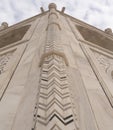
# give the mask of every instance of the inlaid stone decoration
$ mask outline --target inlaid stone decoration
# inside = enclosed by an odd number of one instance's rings
[[[107,72],[107,71],[111,65],[112,61],[110,64],[110,60],[109,57],[105,55],[95,51],[93,51],[93,53],[97,60],[101,68],[106,72]]]
[[[91,50],[93,53],[98,62],[99,65],[102,70],[111,78],[113,77],[113,72],[112,74],[113,68],[113,57],[107,55],[100,52],[96,51],[92,49]]]
[[[0,55],[0,76],[4,71],[5,73],[5,68],[7,64],[13,55],[14,51],[10,51],[12,52],[8,52],[4,54]]]

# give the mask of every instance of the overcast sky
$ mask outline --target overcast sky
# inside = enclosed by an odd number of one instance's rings
[[[16,23],[33,16],[40,13],[40,7],[43,6],[45,10],[48,10],[48,4],[52,2],[56,3],[59,10],[64,6],[66,7],[66,9],[65,13],[69,14],[70,15],[94,26],[103,30],[108,27],[111,27],[113,30],[113,0],[0,0],[0,23],[5,21],[9,23],[9,25],[15,24]]]

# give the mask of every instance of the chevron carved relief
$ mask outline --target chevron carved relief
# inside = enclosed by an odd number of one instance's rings
[[[60,33],[61,29],[59,29],[60,24],[59,19],[58,13],[56,11],[53,7],[55,5],[53,5],[49,15],[48,20],[48,25],[46,30],[47,32],[47,38],[45,47],[45,51],[41,58],[41,61],[39,66],[41,67],[40,84],[37,106],[36,105],[37,110],[35,111],[36,127],[33,127],[37,129],[36,130],[40,129],[45,130],[68,130],[71,128],[72,130],[76,130],[77,129],[75,125],[74,118],[72,103],[71,101],[69,89],[68,77],[67,75],[66,68],[68,64],[65,54],[63,52],[61,43],[60,38]],[[55,22],[56,24],[51,24]]]
[[[40,86],[40,93],[38,113],[38,121],[44,124],[45,125],[47,125],[49,121],[50,121],[54,118],[56,118],[61,121],[64,125],[68,125],[69,123],[73,122],[73,118],[71,110],[71,105],[70,96],[69,92],[68,87],[67,77],[65,67],[65,63],[61,57],[55,55],[51,55],[50,57],[46,58],[46,62],[43,64],[42,71]],[[63,113],[68,113],[68,115],[66,114]],[[48,60],[48,64],[46,63]],[[50,59],[51,58],[51,61]]]
[[[73,111],[70,95],[69,89],[68,78],[66,71],[66,65],[64,59],[61,57],[53,54],[53,55],[46,57],[43,63],[41,71],[40,83],[40,87],[39,98],[37,109],[38,109],[36,114],[37,120],[37,130],[40,125],[44,127],[44,130],[63,130],[64,128],[67,130],[71,127],[74,130],[75,127],[74,122]]]
[[[58,127],[60,126],[55,125],[50,129],[53,130],[62,130]]]

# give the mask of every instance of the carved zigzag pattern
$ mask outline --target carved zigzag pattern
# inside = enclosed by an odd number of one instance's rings
[[[55,124],[51,129],[52,130],[61,130],[60,127]]]
[[[46,125],[54,118],[61,122],[65,125],[67,125],[71,123],[72,121],[73,123],[73,115],[71,114],[65,117],[64,117],[59,113],[57,113],[59,112],[55,110],[51,112],[46,118],[39,115],[37,115],[38,117],[38,121],[43,124]],[[40,120],[39,121],[39,119],[40,119]]]
[[[45,60],[43,64],[42,69],[40,85],[40,94],[39,98],[38,109],[37,118],[38,122],[44,125],[48,125],[50,121],[51,122],[54,119],[58,122],[62,123],[65,127],[73,122],[73,115],[71,103],[69,90],[68,86],[67,75],[65,69],[65,64],[62,58],[58,56],[54,55],[51,56],[48,56]],[[56,128],[52,127],[54,128],[51,130],[56,129],[55,128],[60,129],[61,128],[57,128],[57,126],[54,127]]]
[[[64,99],[64,98],[68,98],[69,97],[69,93],[68,92],[64,94],[63,94],[60,92],[55,88],[53,89],[47,94],[46,93],[40,92],[40,96],[46,99],[48,98],[49,99],[50,98],[52,94],[55,94],[59,96],[57,97]]]
[[[75,130],[75,126],[73,116],[72,105],[70,97],[69,88],[67,77],[66,69],[66,65],[68,65],[67,59],[62,50],[62,47],[60,43],[60,32],[59,28],[60,26],[58,17],[56,17],[57,15],[57,11],[52,8],[49,15],[48,19],[47,35],[45,53],[42,55],[40,65],[41,69],[40,88],[39,96],[38,100],[37,105],[38,110],[36,111],[35,118],[37,113],[37,130],[39,126],[42,130],[61,130],[66,129],[64,130],[69,130],[69,128]]]
[[[57,51],[58,49],[61,50],[61,45],[57,44],[54,42],[50,42],[46,44],[46,51],[47,49],[51,50],[52,48],[52,51],[54,47]]]
[[[62,51],[62,48],[60,44],[56,44],[56,42],[51,40],[52,39],[48,40],[48,42],[46,44],[46,51],[50,51],[53,50],[51,51],[56,50],[58,51],[58,50],[61,51]],[[51,36],[50,37],[51,39]],[[54,36],[53,35],[53,37],[54,37]],[[51,43],[51,41],[52,41],[52,42]]]

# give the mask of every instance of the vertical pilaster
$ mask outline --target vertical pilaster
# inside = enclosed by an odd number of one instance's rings
[[[35,119],[35,125],[33,129],[34,130],[34,129],[39,130],[37,129],[46,130],[67,130],[71,129],[73,130],[77,130],[76,124],[74,121],[73,110],[71,101],[70,96],[68,80],[68,78],[66,70],[66,66],[68,66],[68,63],[65,55],[63,52],[61,37],[61,33],[60,18],[58,13],[56,10],[56,5],[52,3],[49,6],[48,25],[46,29],[47,33],[46,45],[45,46],[45,51],[41,58],[40,67],[41,67],[40,84],[40,91],[39,96],[37,99],[37,104],[34,116],[35,116],[34,121]]]

